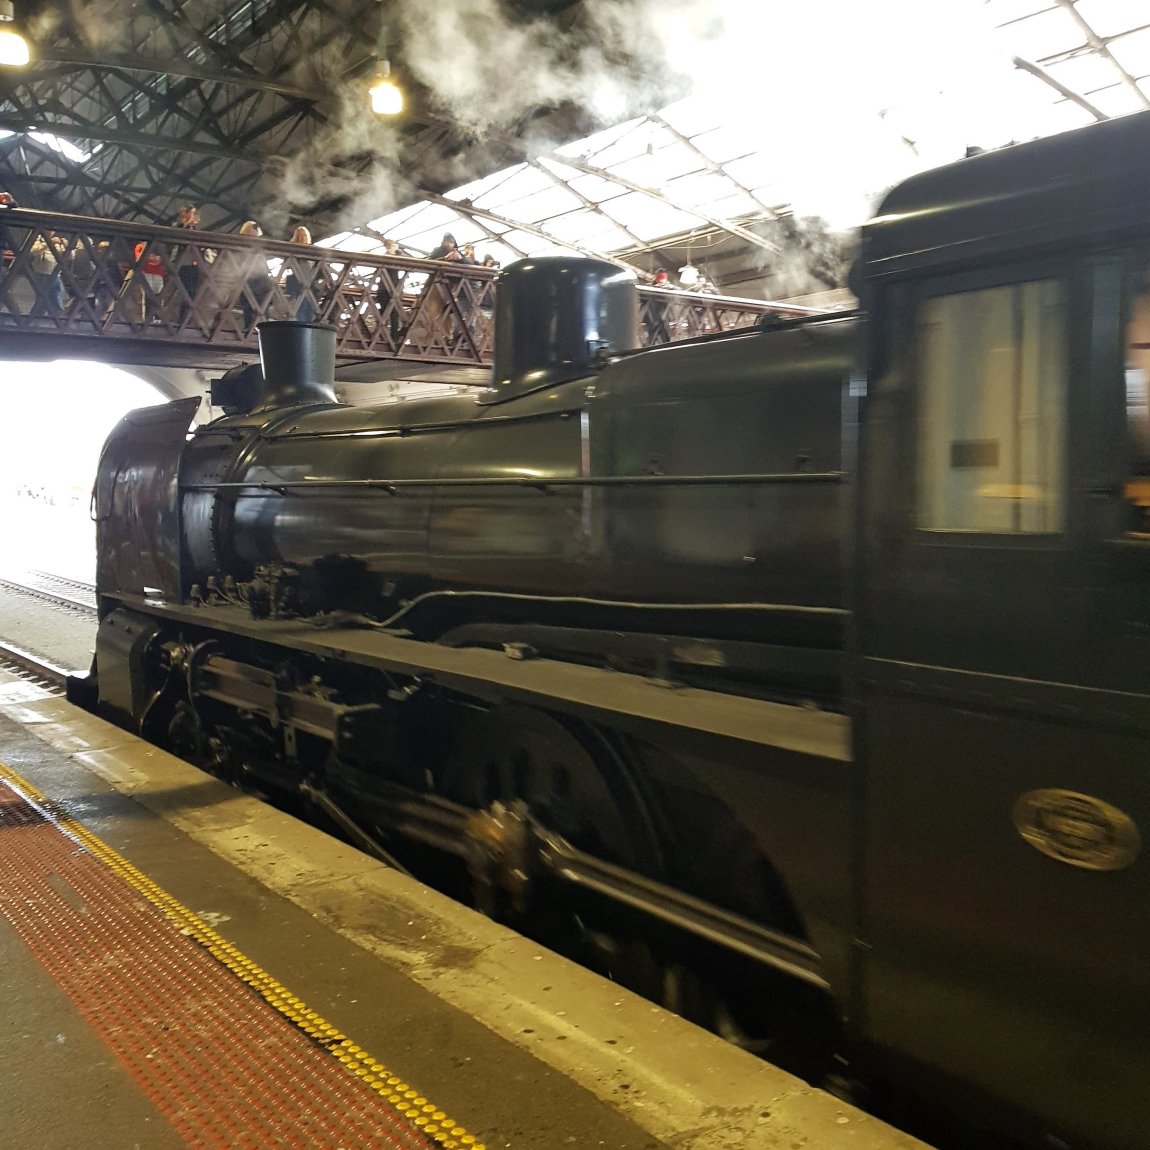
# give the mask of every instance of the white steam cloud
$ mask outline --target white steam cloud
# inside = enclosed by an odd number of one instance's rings
[[[572,27],[562,27],[555,19],[514,17],[504,0],[458,0],[431,6],[420,0],[401,0],[395,8],[393,33],[401,40],[404,67],[431,91],[436,102],[456,123],[480,135],[489,130],[509,126],[532,109],[574,102],[601,124],[616,122],[667,101],[691,79],[673,46],[684,41],[699,44],[722,39],[723,5],[715,0],[585,0]]]

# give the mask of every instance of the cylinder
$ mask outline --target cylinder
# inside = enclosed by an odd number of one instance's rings
[[[335,329],[327,325],[308,324],[294,321],[264,321],[257,326],[262,367],[263,385],[256,412],[283,406],[336,402],[334,386],[335,351]]]
[[[496,402],[598,372],[602,353],[638,347],[638,298],[634,275],[604,261],[565,256],[527,258],[510,265],[496,280],[496,342],[492,400]]]

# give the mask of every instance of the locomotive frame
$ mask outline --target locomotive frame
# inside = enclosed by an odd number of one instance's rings
[[[495,388],[476,405],[456,400],[376,410],[334,405],[322,328],[265,324],[263,394],[187,440],[192,401],[131,414],[109,440],[97,479],[99,632],[93,675],[70,686],[73,696],[228,776],[304,795],[365,847],[391,859],[402,845],[460,862],[483,909],[560,932],[591,924],[581,940],[608,969],[638,971],[743,1040],[773,1021],[774,1000],[745,990],[747,969],[764,970],[834,1017],[866,1055],[1031,1143],[1134,1150],[1150,1124],[1147,876],[1139,838],[1150,817],[1146,490],[1150,336],[1132,337],[1150,258],[1150,113],[967,160],[900,185],[865,229],[858,271],[864,316],[800,322],[635,354],[610,354],[634,340],[628,278],[590,261],[529,261],[500,277]]]

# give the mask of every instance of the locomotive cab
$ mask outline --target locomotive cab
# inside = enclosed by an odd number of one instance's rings
[[[1146,457],[1146,271],[1150,240],[1150,117],[1142,115],[991,154],[915,178],[891,193],[863,241],[874,335],[862,431],[857,621],[860,724],[855,728],[855,758],[868,777],[864,998],[872,1040],[926,1079],[958,1081],[970,1099],[1010,1095],[1028,1139],[1132,1150],[1146,1141],[1150,985],[1143,956],[1150,951],[1150,878],[1140,847],[1150,822],[1146,732],[1149,728],[1150,545],[1140,527]],[[911,1010],[905,1001],[908,979],[924,989]]]

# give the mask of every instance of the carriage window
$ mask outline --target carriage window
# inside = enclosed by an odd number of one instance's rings
[[[922,380],[920,527],[928,530],[994,533],[1057,533],[1064,527],[1064,430],[1067,364],[1062,283],[1055,281],[1037,281],[933,298],[925,302],[918,317]]]
[[[1129,472],[1125,487],[1125,496],[1129,510],[1127,535],[1132,538],[1150,539],[1150,283],[1144,282],[1134,299],[1126,332],[1126,424],[1131,455]]]

